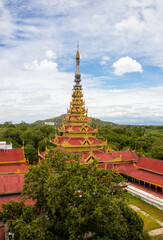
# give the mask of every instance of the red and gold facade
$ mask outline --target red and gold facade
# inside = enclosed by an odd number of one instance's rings
[[[88,117],[88,111],[85,107],[85,103],[83,99],[81,80],[80,67],[79,68],[80,60],[79,49],[77,49],[76,58],[76,67],[74,83],[72,95],[72,99],[66,116],[63,120],[62,128],[58,129],[59,134],[55,134],[55,139],[51,139],[51,142],[59,149],[63,151],[69,151],[74,153],[79,154],[81,162],[87,164],[91,162],[95,159],[98,160],[97,164],[99,168],[103,168],[106,170],[114,170],[120,173],[124,176],[132,180],[132,181],[152,185],[153,185],[157,191],[158,187],[162,192],[163,186],[163,170],[160,172],[155,171],[155,166],[160,165],[159,160],[148,159],[147,165],[151,167],[148,168],[147,166],[143,169],[144,168],[140,165],[145,163],[145,160],[141,157],[140,159],[135,151],[128,150],[122,151],[113,151],[109,148],[107,148],[107,143],[97,139],[96,134],[99,130],[91,127],[91,118]],[[40,153],[39,151],[39,156],[43,159],[47,151]]]

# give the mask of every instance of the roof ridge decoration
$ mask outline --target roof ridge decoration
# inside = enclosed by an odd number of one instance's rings
[[[93,160],[98,159],[98,160],[100,159],[96,157],[93,152],[91,148],[90,154],[88,156],[84,161],[86,164],[91,163]]]
[[[83,140],[85,141],[80,141],[81,145],[92,145],[93,143],[94,142],[90,140],[88,136],[85,136],[87,137]]]

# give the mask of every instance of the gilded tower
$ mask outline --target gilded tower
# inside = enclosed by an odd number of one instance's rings
[[[80,155],[80,160],[85,163],[90,163],[95,157],[98,161],[97,166],[107,169],[113,169],[118,164],[134,162],[137,160],[130,151],[112,151],[111,148],[106,148],[107,143],[97,139],[96,134],[99,130],[91,127],[91,119],[87,115],[88,111],[85,107],[85,103],[83,98],[80,69],[80,60],[79,47],[78,45],[76,56],[76,67],[75,74],[74,83],[72,91],[72,97],[69,108],[67,110],[67,115],[63,120],[62,127],[58,129],[59,135],[56,133],[55,138],[50,141],[59,149],[63,151],[69,151]],[[41,158],[44,158],[48,149],[46,151],[41,153],[38,153]]]
[[[64,151],[69,151],[75,153],[80,153],[80,155],[85,156],[93,156],[95,153],[103,151],[104,146],[108,143],[100,141],[96,138],[96,134],[98,130],[97,128],[95,129],[91,127],[91,120],[92,119],[87,116],[88,111],[85,107],[85,103],[83,99],[82,87],[81,83],[80,64],[80,60],[79,47],[77,47],[76,60],[76,65],[75,76],[72,95],[72,99],[70,103],[69,109],[67,110],[67,114],[63,121],[62,127],[57,130],[60,132],[61,136],[56,135],[55,139],[51,140],[51,142],[55,144],[58,148]]]

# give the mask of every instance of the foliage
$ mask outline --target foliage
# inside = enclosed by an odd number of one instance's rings
[[[0,215],[0,221],[9,222],[9,231],[15,234],[14,240],[27,240],[47,240],[51,239],[60,240],[67,240],[82,239],[86,233],[93,233],[93,240],[108,240],[127,239],[138,240],[145,239],[143,236],[143,222],[136,212],[129,208],[125,202],[125,191],[121,188],[119,184],[124,179],[113,171],[107,171],[95,167],[96,161],[88,165],[80,164],[77,156],[73,156],[69,153],[66,154],[59,151],[51,151],[45,160],[36,166],[30,166],[29,172],[26,175],[23,191],[23,196],[32,199],[34,203],[33,206],[25,206],[23,202],[17,203],[12,202],[3,205],[3,209]]]
[[[100,127],[98,133],[97,137],[103,140],[107,139],[108,143],[112,145],[112,149],[115,150],[125,150],[130,147],[133,151],[135,148],[139,156],[142,152],[145,156],[163,160],[163,131],[162,126],[143,126],[121,125],[111,125],[107,125]]]
[[[159,159],[163,159],[163,126],[140,126],[120,125],[116,125],[112,123],[105,122],[98,119],[92,119],[92,127],[98,127],[98,132],[97,137],[104,141],[107,139],[109,147],[110,145],[113,150],[127,150],[130,146],[133,151],[136,147],[137,153],[140,155],[142,152],[145,156]],[[28,124],[23,122],[16,125],[9,122],[0,125],[0,141],[12,142],[14,148],[18,148],[22,147],[24,141],[25,147],[25,155],[29,160],[31,164],[38,161],[38,149],[42,152],[46,147],[50,148],[55,146],[48,140],[55,138],[55,126],[51,126],[43,124],[45,120],[43,121],[39,121],[34,124]],[[49,121],[55,121],[57,129],[62,124],[62,118],[66,115],[63,115],[56,118],[46,120]],[[30,150],[31,147],[31,154],[29,154]]]
[[[24,143],[25,147],[25,157],[28,158],[30,164],[33,164],[38,162],[38,149],[40,149],[40,151],[45,151],[46,146],[47,147],[54,146],[51,142],[50,144],[49,138],[54,138],[55,136],[55,128],[51,126],[47,125],[39,125],[41,126],[30,125],[23,122],[19,124],[15,125],[9,122],[7,122],[0,126],[0,141],[12,142],[14,148],[21,148]]]

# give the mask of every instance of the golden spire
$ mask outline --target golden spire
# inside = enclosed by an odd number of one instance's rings
[[[79,47],[79,40],[77,43],[77,47],[76,60],[80,60]]]
[[[80,68],[79,67],[80,61],[79,46],[79,41],[77,44],[76,62],[76,65],[75,78],[74,82],[75,81],[74,89],[80,89],[81,91],[82,88],[81,83],[80,85],[81,79]]]

